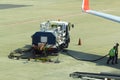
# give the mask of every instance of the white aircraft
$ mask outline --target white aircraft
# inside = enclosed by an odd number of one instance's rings
[[[82,10],[87,13],[91,14],[104,18],[117,22],[119,22],[120,24],[120,17],[118,16],[113,15],[100,12],[92,10],[89,8],[89,0],[83,0],[82,6]]]

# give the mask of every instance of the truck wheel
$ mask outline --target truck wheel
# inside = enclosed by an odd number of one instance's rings
[[[67,49],[69,45],[69,44],[67,42],[66,47]]]
[[[18,61],[20,57],[17,56],[16,58]]]

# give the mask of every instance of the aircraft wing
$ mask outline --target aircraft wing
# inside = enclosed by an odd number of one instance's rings
[[[120,24],[120,17],[118,16],[113,15],[109,14],[96,11],[90,9],[89,6],[89,0],[83,0],[82,7],[83,12],[84,12],[98,16],[103,18],[117,22],[119,22]]]

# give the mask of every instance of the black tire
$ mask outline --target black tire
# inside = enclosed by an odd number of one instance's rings
[[[17,56],[16,59],[19,60],[20,58],[21,57]]]

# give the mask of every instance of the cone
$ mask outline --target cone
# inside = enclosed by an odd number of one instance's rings
[[[79,37],[78,45],[81,45],[81,39]]]

